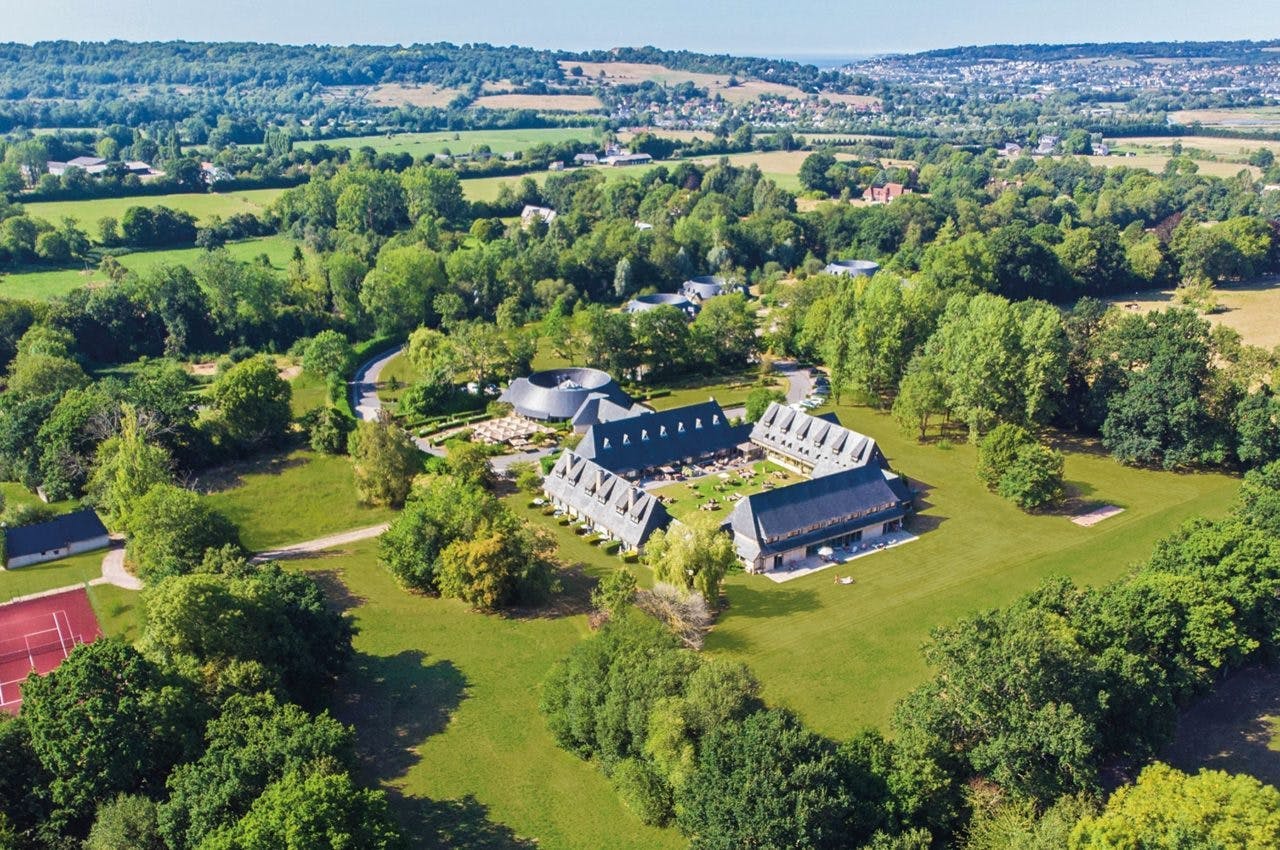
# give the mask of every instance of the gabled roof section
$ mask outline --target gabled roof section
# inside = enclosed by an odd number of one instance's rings
[[[751,430],[750,439],[755,443],[813,468],[813,475],[820,476],[841,470],[871,465],[878,468],[885,466],[884,456],[873,439],[840,425],[833,413],[817,417],[773,401]]]
[[[6,554],[9,558],[25,556],[55,550],[71,544],[85,542],[107,535],[107,530],[93,509],[85,508],[55,518],[45,522],[8,529],[5,533]]]
[[[711,401],[597,424],[588,429],[576,450],[578,454],[615,472],[623,474],[661,466],[679,464],[688,459],[698,459],[725,450],[734,449],[745,438],[746,428],[731,426],[726,415],[717,402]]]
[[[738,502],[728,520],[740,552],[752,560],[759,555],[792,550],[837,536],[847,531],[903,516],[911,496],[899,477],[876,466],[865,466],[841,471],[749,496]]]
[[[669,524],[670,517],[662,503],[653,495],[591,461],[567,450],[560,456],[543,483],[543,491],[555,501],[572,508],[577,514],[632,548],[639,548],[654,531]]]

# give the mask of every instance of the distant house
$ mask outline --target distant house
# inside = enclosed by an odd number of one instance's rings
[[[1046,135],[1041,137],[1034,152],[1037,155],[1043,156],[1052,155],[1056,150],[1060,142],[1059,136],[1055,135]]]
[[[833,261],[824,268],[824,273],[841,276],[856,277],[874,275],[879,269],[879,264],[873,261],[852,259]]]
[[[823,548],[843,549],[857,545],[864,541],[900,530],[911,504],[910,491],[900,477],[876,465],[848,469],[745,497],[733,508],[726,525],[733,537],[736,552],[746,571],[756,573],[784,568],[787,564],[819,556]]]
[[[734,456],[749,434],[749,426],[732,426],[717,402],[711,401],[592,425],[576,448],[577,454],[616,474],[631,478],[643,476],[666,466],[686,466]]]
[[[201,162],[201,170],[205,183],[210,185],[231,180],[232,176],[226,169],[209,162]]]
[[[595,531],[621,543],[630,549],[639,550],[654,531],[667,527],[671,519],[663,504],[653,495],[595,463],[570,451],[564,451],[543,482],[543,490],[551,504],[573,517],[583,520]]]
[[[562,161],[553,161],[548,166],[549,170],[553,172],[559,172],[565,170],[565,163]]]
[[[1003,156],[1011,158],[1015,158],[1021,155],[1023,149],[1022,145],[1015,142],[1006,142],[1000,153]]]
[[[93,510],[87,508],[60,516],[52,520],[5,530],[6,567],[11,569],[58,559],[72,555],[104,548],[110,544],[107,530]]]
[[[527,227],[535,218],[539,219],[548,224],[554,221],[558,214],[554,209],[532,205],[526,205],[521,212],[521,222],[522,226]]]
[[[574,156],[574,163],[577,165],[594,165],[598,163],[599,159],[595,153],[579,153]]]
[[[888,203],[905,194],[909,194],[913,191],[900,183],[889,182],[881,186],[871,186],[865,190],[862,197],[864,201],[872,203]]]
[[[1099,143],[1094,149],[1095,156],[1096,155],[1105,157],[1110,155],[1110,151],[1109,146],[1105,143]]]

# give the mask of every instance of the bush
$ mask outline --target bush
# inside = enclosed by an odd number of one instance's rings
[[[301,423],[308,433],[309,445],[314,451],[334,455],[343,454],[347,452],[348,436],[356,427],[355,421],[334,407],[321,407],[308,412],[303,418]]]
[[[633,757],[621,761],[615,766],[612,781],[615,790],[625,805],[647,825],[662,826],[669,820],[672,808],[671,789],[659,774],[645,761]]]

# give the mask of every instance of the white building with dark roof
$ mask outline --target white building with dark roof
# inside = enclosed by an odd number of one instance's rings
[[[576,451],[580,456],[594,461],[610,471],[630,478],[641,477],[664,466],[683,467],[735,456],[749,429],[746,425],[732,426],[718,402],[710,401],[592,425],[586,432]]]
[[[842,426],[833,414],[816,416],[773,401],[751,429],[750,441],[762,449],[767,459],[797,472],[819,476],[842,470],[866,466],[885,467],[886,461],[874,439]]]
[[[783,569],[792,564],[820,556],[823,549],[847,549],[900,530],[911,505],[911,494],[901,478],[876,464],[843,470],[772,490],[768,490],[742,498],[730,514],[726,526],[732,535],[736,552],[745,568],[754,573]]]
[[[572,517],[585,521],[595,531],[632,549],[639,550],[653,532],[668,525],[671,519],[663,504],[653,495],[601,466],[571,451],[565,451],[543,481],[543,490],[550,503]]]

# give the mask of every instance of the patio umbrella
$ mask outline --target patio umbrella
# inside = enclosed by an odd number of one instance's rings
[[[817,554],[824,558],[831,558],[834,554],[834,550],[829,546],[824,546],[819,548]]]

